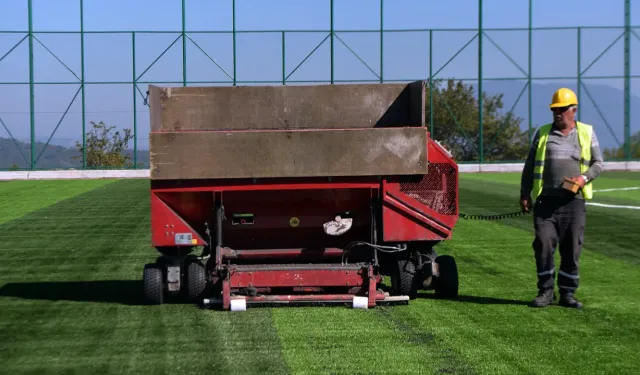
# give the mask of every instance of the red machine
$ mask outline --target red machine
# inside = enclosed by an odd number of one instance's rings
[[[369,308],[381,303],[404,301],[415,298],[419,289],[433,289],[438,296],[448,298],[458,296],[457,266],[452,256],[435,254],[434,245],[450,238],[458,217],[458,167],[448,152],[430,137],[424,122],[424,86],[421,81],[406,84],[339,85],[257,87],[204,87],[162,88],[150,85],[151,132],[150,136],[152,245],[162,254],[155,263],[144,265],[144,295],[150,303],[162,304],[168,296],[179,296],[208,305],[220,304],[223,309],[244,310],[248,304],[279,303],[351,303],[355,307]]]

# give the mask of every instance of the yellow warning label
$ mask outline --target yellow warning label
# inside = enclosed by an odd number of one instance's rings
[[[296,227],[298,226],[300,222],[298,218],[296,217],[292,217],[290,220],[290,224],[292,227]]]
[[[197,239],[193,238],[195,239],[192,239],[192,244],[195,245],[197,244]]]

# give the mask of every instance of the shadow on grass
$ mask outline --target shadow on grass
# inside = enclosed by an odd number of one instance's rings
[[[453,299],[446,299],[454,302],[471,303],[475,304],[492,305],[521,305],[525,306],[529,305],[530,301],[517,300],[511,299],[506,299],[490,297],[478,296],[462,295],[458,295],[458,297]],[[441,298],[435,296],[435,294],[423,293],[418,294],[418,298],[425,299],[430,299],[437,300]]]
[[[11,297],[32,300],[67,301],[84,302],[111,303],[134,306],[146,305],[142,293],[142,280],[100,280],[98,281],[78,281],[44,282],[9,283],[0,288],[0,297]],[[455,302],[481,304],[506,305],[528,305],[530,301],[517,300],[478,296],[459,295],[456,299],[448,299]],[[432,293],[418,293],[418,299],[441,299]],[[166,303],[170,304],[176,302],[171,298],[167,298]],[[343,305],[339,303],[326,305]],[[389,289],[385,285],[382,289]],[[307,305],[303,303],[299,305]]]
[[[8,283],[3,286],[0,290],[0,297],[13,297],[32,300],[67,301],[86,302],[113,303],[133,306],[146,304],[142,295],[142,281],[136,280],[104,280],[102,281],[80,281],[46,282]]]

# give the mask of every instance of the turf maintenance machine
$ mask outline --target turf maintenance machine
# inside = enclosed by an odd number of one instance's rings
[[[420,289],[433,290],[438,297],[450,298],[458,295],[457,265],[451,255],[437,255],[433,246],[450,238],[458,217],[458,168],[450,153],[431,137],[425,122],[425,84],[419,81],[406,84],[365,84],[286,86],[202,87],[167,87],[149,86],[152,246],[161,254],[155,263],[145,265],[143,273],[144,297],[151,303],[160,304],[174,297],[238,311],[252,304],[297,303],[347,303],[356,308],[370,308],[383,303],[413,300]]]

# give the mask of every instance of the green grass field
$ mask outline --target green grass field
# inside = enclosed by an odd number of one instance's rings
[[[438,300],[425,293],[408,305],[361,310],[340,307],[250,308],[243,314],[201,309],[191,304],[142,305],[140,300],[142,266],[158,256],[150,245],[148,180],[3,182],[0,186],[0,369],[3,374],[83,373],[154,374],[275,373],[322,374],[638,374],[640,364],[640,271],[639,229],[640,209],[589,206],[578,297],[586,304],[582,311],[554,306],[534,310],[526,305],[535,295],[536,276],[532,248],[532,224],[530,214],[497,221],[459,220],[452,240],[439,246],[439,252],[455,255],[460,273],[460,298],[454,301]],[[462,174],[460,186],[460,211],[469,214],[491,214],[518,211],[518,174]],[[640,207],[640,190],[596,191],[593,203]],[[640,186],[640,173],[605,173],[596,183],[595,190]]]

